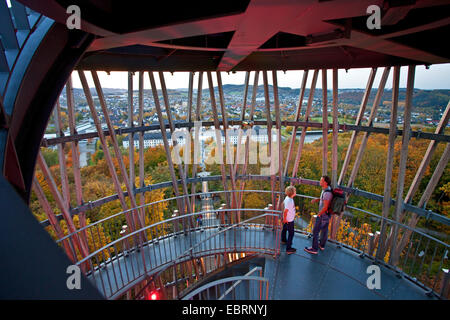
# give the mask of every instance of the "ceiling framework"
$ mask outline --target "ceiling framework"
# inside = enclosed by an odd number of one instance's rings
[[[439,45],[448,33],[450,26],[450,1],[434,0],[430,1],[418,0],[342,0],[328,1],[306,0],[302,1],[288,0],[279,1],[259,0],[220,3],[212,7],[207,2],[194,8],[189,4],[165,4],[157,10],[141,1],[132,1],[125,6],[116,0],[103,1],[85,0],[80,2],[82,29],[97,36],[78,65],[79,69],[89,70],[122,71],[154,70],[173,71],[186,71],[199,70],[204,71],[285,70],[316,68],[354,68],[416,64],[427,65],[450,62],[450,52]],[[59,0],[21,0],[25,5],[50,17],[64,24],[67,17],[65,10],[70,1]],[[381,28],[369,30],[366,23],[369,16],[367,9],[372,4],[381,8]]]
[[[331,173],[333,184],[343,188],[347,195],[383,202],[383,216],[379,219],[381,232],[370,233],[355,246],[354,238],[341,243],[371,260],[384,261],[389,252],[389,268],[426,289],[428,295],[433,294],[440,274],[430,268],[448,271],[447,244],[429,236],[425,251],[417,253],[426,234],[415,228],[420,219],[432,220],[446,226],[450,225],[450,218],[426,209],[450,159],[450,135],[444,134],[450,115],[449,102],[434,133],[411,130],[411,116],[416,64],[446,63],[450,58],[443,41],[449,30],[449,1],[391,0],[270,0],[222,1],[213,7],[206,1],[200,4],[162,2],[163,9],[135,0],[80,0],[82,31],[70,30],[65,26],[66,10],[73,0],[20,0],[28,7],[45,15],[44,22],[27,30],[40,41],[25,42],[19,50],[17,62],[2,66],[8,73],[4,98],[0,96],[0,157],[3,174],[21,194],[19,200],[0,176],[0,185],[4,217],[5,239],[13,239],[20,250],[4,250],[9,273],[0,273],[13,290],[5,288],[9,294],[17,288],[37,292],[28,279],[45,281],[45,292],[61,290],[41,275],[23,269],[19,278],[13,275],[29,261],[38,261],[29,253],[45,252],[45,260],[58,262],[57,253],[51,254],[52,242],[39,240],[42,235],[24,217],[23,201],[29,202],[32,185],[48,219],[40,225],[52,227],[70,260],[45,267],[62,269],[69,264],[79,264],[85,276],[100,277],[97,287],[108,298],[131,297],[131,289],[137,288],[151,277],[173,268],[173,283],[158,284],[165,297],[165,288],[172,289],[172,298],[180,298],[178,284],[194,274],[207,274],[204,261],[183,266],[180,274],[176,264],[186,257],[193,259],[204,253],[193,249],[211,239],[209,232],[216,228],[225,246],[210,246],[206,252],[222,255],[227,264],[232,262],[229,254],[248,252],[276,256],[280,254],[279,210],[285,183],[318,186],[319,181],[297,178],[301,162],[305,160],[305,136],[308,128],[322,129],[322,174]],[[215,128],[221,175],[205,177],[197,176],[197,164],[178,165],[179,175],[170,153],[170,139],[174,138],[176,128],[191,128],[195,126],[193,108],[194,71],[199,71],[195,120]],[[116,193],[84,204],[79,162],[78,141],[97,136],[102,143],[106,164]],[[355,125],[338,122],[338,68],[372,67]],[[389,141],[383,195],[357,189],[357,179],[371,133],[389,134]],[[255,125],[265,126],[270,158],[269,170],[252,175],[250,151],[253,146],[247,133],[244,145],[239,134],[239,148],[226,148],[227,165],[224,164],[220,131],[222,125],[226,145],[230,146],[227,128],[236,125],[246,129]],[[128,126],[116,130],[97,70],[128,71]],[[144,180],[144,132],[160,129],[171,181],[153,184]],[[305,69],[294,122],[281,119],[277,70]],[[252,93],[249,92],[250,72],[246,73],[244,100],[239,121],[229,119],[221,77],[225,71],[250,70],[254,72]],[[172,114],[173,109],[165,83],[163,71],[190,71],[187,122],[175,123]],[[10,8],[1,0],[0,15],[9,19],[0,30],[3,62],[23,34],[17,31],[26,11],[18,11],[14,1]],[[78,135],[74,113],[75,95],[70,74],[76,66],[96,132]],[[408,148],[412,137],[428,139],[430,143],[405,198]],[[373,126],[391,68],[393,69],[391,122],[389,129]],[[171,218],[154,223],[155,212],[164,212],[163,201],[149,202],[143,207],[146,192],[162,188],[172,188],[176,198],[164,198],[176,207]],[[251,218],[240,215],[249,209],[243,192],[260,192],[271,193],[271,202],[265,209],[255,208],[249,210],[267,213]],[[83,213],[117,199],[123,211],[90,224]],[[144,124],[144,76],[148,77],[159,124]],[[447,145],[428,182],[417,205],[415,197],[430,165],[439,141]],[[408,65],[407,84],[401,131],[397,127],[401,65]],[[239,235],[235,230],[251,230],[252,224],[259,225],[264,245],[267,232],[272,232],[273,246],[266,247]],[[338,130],[354,131],[338,178]],[[193,237],[201,226],[193,223],[191,218],[202,213],[220,212],[209,218],[207,239]],[[313,122],[311,115],[319,73],[322,90],[322,122]],[[377,4],[382,10],[381,29],[368,30],[366,9]],[[385,66],[367,123],[363,119],[378,66]],[[40,146],[57,145],[59,170],[51,170],[40,150]],[[139,126],[134,123],[132,71],[146,71],[139,73]],[[62,109],[58,99],[65,83],[70,135],[62,133]],[[259,77],[261,73],[264,94],[265,120],[255,115]],[[43,180],[34,175],[36,158],[52,197],[62,215],[57,216],[49,204]],[[203,70],[206,77],[213,121],[202,108]],[[288,156],[283,160],[281,132],[283,126],[292,126]],[[53,109],[57,138],[41,141]],[[270,181],[270,190],[244,190],[248,180]],[[224,194],[224,204],[217,210],[205,201],[213,192]],[[123,159],[117,135],[128,134],[129,159]],[[330,238],[341,244],[337,235],[343,214],[332,221]],[[134,133],[139,133],[139,185],[136,177]],[[89,69],[101,109],[97,110],[85,73]],[[402,137],[398,170],[394,168],[395,137]],[[332,89],[332,123],[328,122],[327,88]],[[208,191],[206,181],[221,181],[223,191]],[[196,184],[202,182],[202,206],[196,210]],[[331,169],[327,162],[329,146],[325,135],[332,128]],[[72,169],[64,151],[65,142],[72,144]],[[357,214],[348,221],[352,229],[364,226]],[[412,246],[418,241],[412,266],[405,268]],[[183,251],[172,257],[172,235]],[[76,203],[75,208],[69,175],[73,169]],[[307,102],[305,98],[308,70],[312,73]],[[70,235],[63,233],[58,221],[66,221]],[[159,75],[162,97],[160,101],[154,73]],[[444,282],[440,296],[448,297],[448,282]],[[100,231],[109,227],[109,237],[101,240]],[[397,174],[395,200],[392,193],[394,173]],[[115,288],[110,281],[108,267],[113,269]],[[269,75],[272,81],[273,103],[269,95]],[[243,162],[237,161],[239,149],[244,149]],[[421,273],[424,261],[429,262],[430,269]],[[414,268],[416,258],[423,256],[420,267]],[[32,258],[18,260],[17,251]],[[74,214],[79,214],[80,229],[75,225]],[[358,132],[364,135],[360,144],[356,144]],[[234,242],[226,233],[234,228]],[[218,99],[214,88],[213,77],[217,79]],[[118,268],[121,281],[117,281],[114,262]],[[390,220],[389,208],[395,206],[395,213]],[[300,139],[296,145],[298,127],[302,127]],[[327,69],[332,69],[332,79],[327,80]],[[303,103],[306,109],[304,118],[300,119]],[[113,153],[109,150],[107,136],[111,139]],[[277,130],[275,146],[271,131]],[[111,233],[113,224],[122,229]],[[159,263],[155,248],[159,241]],[[133,255],[136,259],[137,277],[134,270]],[[153,248],[154,260],[150,255],[150,244]],[[97,231],[99,242],[91,235]],[[23,244],[22,234],[29,235]],[[376,214],[366,216],[372,221]],[[56,184],[61,180],[61,192]],[[133,271],[129,278],[128,265]]]

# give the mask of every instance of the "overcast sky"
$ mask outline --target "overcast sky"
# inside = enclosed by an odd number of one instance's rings
[[[422,89],[450,89],[450,64],[431,65],[428,70],[423,66],[417,66],[416,70],[414,87]],[[347,72],[344,70],[339,70],[338,74],[339,78],[338,88],[365,88],[370,71],[369,67],[360,69],[351,69]],[[127,88],[128,84],[127,72],[111,72],[109,76],[104,72],[98,73],[103,88]],[[278,84],[281,87],[300,88],[303,71],[289,71],[285,72],[277,72]],[[173,75],[167,71],[165,74],[166,87],[172,89],[188,87],[188,72],[175,72]],[[223,84],[244,84],[245,72],[238,72],[234,74],[222,73],[222,80]],[[406,87],[407,71],[408,67],[401,67],[400,87]],[[75,71],[73,74],[73,83],[75,88],[82,88],[77,74]],[[377,86],[380,80],[383,68],[379,68],[375,81],[374,87]],[[144,75],[144,89],[150,89],[149,79],[147,74]],[[331,70],[328,71],[328,89],[332,88]],[[392,89],[392,69],[386,87]],[[136,72],[133,82],[135,91],[138,87],[138,77]],[[90,87],[94,87],[89,71],[86,74]],[[319,73],[319,77],[317,83],[318,88],[322,88],[321,73]],[[204,74],[203,81],[203,87],[207,89],[207,79]],[[194,78],[194,88],[197,87],[198,72]],[[269,80],[269,84],[272,84],[272,76],[270,71],[268,75]],[[158,76],[155,73],[155,80],[160,89]],[[250,84],[253,84],[253,71],[250,77]],[[310,71],[308,86],[310,85],[312,74]],[[216,77],[213,73],[213,80],[215,86],[216,84]],[[259,84],[262,84],[262,76],[260,73]]]

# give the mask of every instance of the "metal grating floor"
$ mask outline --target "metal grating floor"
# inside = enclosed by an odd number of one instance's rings
[[[284,245],[281,246],[281,253],[277,260],[270,257],[265,257],[264,276],[269,279],[269,299],[276,300],[325,300],[329,299],[350,300],[381,300],[386,299],[399,300],[425,300],[436,299],[432,297],[428,297],[423,289],[405,278],[399,278],[393,270],[380,266],[381,276],[381,289],[369,290],[366,285],[369,275],[366,268],[373,263],[370,259],[361,257],[353,251],[346,248],[338,248],[335,244],[328,242],[325,250],[320,252],[316,255],[310,255],[303,250],[305,246],[311,246],[311,240],[305,235],[295,233],[293,247],[297,248],[297,253],[290,255],[286,254]],[[103,283],[107,292],[130,281],[124,271],[125,263],[129,272],[142,269],[142,261],[139,253],[131,252],[127,258],[121,257],[112,264],[107,265],[95,278],[96,285],[101,291]],[[175,248],[185,249],[189,243],[184,237],[170,237],[160,242],[157,246],[150,245],[144,251],[144,256],[149,260],[154,257],[157,264],[172,259],[163,252],[161,257],[155,247],[163,247],[175,253]],[[237,234],[236,240],[240,243],[255,239],[255,237],[245,237],[251,232],[240,230]],[[255,236],[265,242],[273,242],[273,232],[264,231]],[[226,242],[233,242],[234,237],[228,236]],[[214,243],[210,243],[209,248],[215,248]],[[201,236],[206,236],[210,233],[206,231]],[[200,236],[199,232],[190,235]],[[194,239],[194,243],[200,239]]]
[[[270,299],[280,300],[306,299],[321,300],[339,299],[346,300],[380,300],[387,299],[398,300],[429,300],[434,299],[427,296],[424,290],[405,278],[398,278],[394,272],[380,265],[381,277],[381,289],[369,290],[365,284],[370,274],[366,273],[367,268],[373,262],[366,258],[360,258],[358,254],[346,248],[339,248],[334,244],[328,242],[325,250],[320,252],[316,255],[312,255],[304,251],[304,246],[311,246],[311,240],[307,236],[295,234],[293,245],[297,250],[296,254],[286,255],[285,246],[282,246],[282,252],[278,260],[266,258],[265,277],[270,277]]]

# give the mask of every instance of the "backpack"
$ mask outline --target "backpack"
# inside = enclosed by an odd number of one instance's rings
[[[325,190],[325,192],[331,192],[333,195],[333,197],[330,204],[328,209],[327,214],[330,215],[334,214],[339,215],[343,212],[347,203],[346,199],[346,195],[344,191],[340,188],[336,188],[331,190]]]

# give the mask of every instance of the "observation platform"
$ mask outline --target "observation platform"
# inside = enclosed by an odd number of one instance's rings
[[[263,270],[264,276],[269,281],[269,300],[433,300],[438,298],[426,295],[426,290],[392,270],[380,264],[381,278],[381,288],[371,290],[367,288],[366,281],[371,274],[367,274],[367,267],[373,264],[373,260],[366,257],[361,258],[360,254],[350,249],[329,241],[324,251],[320,251],[317,255],[310,255],[303,250],[305,246],[311,246],[311,240],[307,235],[296,232],[293,242],[293,247],[297,248],[297,252],[288,256],[285,252],[285,246],[281,244],[281,253],[276,259],[265,254]],[[224,232],[219,236],[213,236],[217,232],[213,229],[191,232],[185,236],[181,234],[175,236],[171,235],[156,243],[152,241],[143,246],[140,251],[132,250],[125,256],[120,254],[117,259],[107,261],[100,270],[96,271],[87,278],[94,280],[99,290],[109,295],[113,293],[112,298],[119,296],[129,287],[141,281],[141,277],[134,278],[131,273],[143,271],[142,255],[144,255],[146,266],[153,269],[152,273],[156,273],[160,270],[169,267],[174,257],[179,257],[181,253],[189,249],[189,245],[199,243],[200,252],[192,254],[193,258],[224,252],[224,248],[229,247],[239,248],[244,253],[246,245],[252,247],[263,243],[267,246],[273,243],[275,234],[272,230],[250,229],[236,228]],[[258,251],[252,248],[252,252]],[[151,267],[157,265],[156,269]]]
[[[399,278],[395,272],[380,265],[381,277],[381,288],[371,290],[366,287],[367,278],[371,275],[366,273],[367,267],[374,262],[369,259],[360,257],[358,253],[343,247],[338,248],[336,244],[328,242],[324,251],[320,251],[317,255],[312,255],[304,251],[304,246],[311,246],[311,239],[304,235],[296,234],[293,241],[293,245],[298,251],[288,256],[284,251],[284,245],[280,255],[277,260],[266,258],[265,277],[269,277],[269,299],[284,300],[396,300],[421,300],[436,299],[432,297],[428,297],[423,289],[403,277]]]
[[[142,1],[134,7],[117,0],[109,7],[87,0],[77,8],[83,13],[77,32],[68,27],[65,1],[0,0],[0,169],[0,198],[4,231],[0,239],[3,266],[0,275],[0,295],[8,297],[59,298],[65,297],[100,298],[91,285],[85,290],[71,290],[67,285],[67,266],[74,264],[82,266],[83,272],[107,299],[140,298],[145,289],[169,291],[172,299],[183,298],[185,286],[190,289],[211,280],[211,275],[255,255],[264,260],[264,279],[245,278],[269,284],[271,299],[428,299],[432,297],[450,298],[449,244],[415,228],[424,220],[450,226],[450,218],[428,210],[450,158],[450,136],[445,131],[450,118],[449,102],[434,133],[411,129],[416,68],[450,62],[450,54],[441,44],[450,27],[448,1],[291,1],[285,2],[253,0],[238,2],[222,1],[219,6],[162,3],[162,10],[147,10],[148,3]],[[198,122],[204,127],[223,128],[226,143],[230,126],[244,129],[256,125],[267,128],[269,138],[273,129],[293,128],[288,148],[271,146],[269,159],[282,159],[278,173],[255,175],[249,167],[251,140],[246,140],[244,164],[221,166],[221,176],[197,176],[197,164],[178,165],[178,175],[170,155],[175,143],[161,134],[171,180],[145,186],[147,164],[140,162],[138,176],[135,162],[134,135],[156,130],[175,136],[175,130],[195,127]],[[349,212],[342,217],[346,230],[337,238],[343,246],[330,245],[316,256],[309,256],[302,248],[310,244],[306,231],[308,223],[296,226],[295,246],[299,251],[289,257],[279,245],[280,228],[270,229],[270,222],[280,217],[281,211],[260,208],[268,202],[276,209],[277,181],[283,194],[283,183],[318,186],[312,170],[299,170],[300,161],[305,161],[305,135],[313,128],[323,133],[322,173],[331,171],[333,184],[351,195],[384,203],[382,212],[374,213],[348,206]],[[355,188],[369,145],[370,133],[389,134],[384,174],[386,185],[382,195]],[[94,200],[80,169],[79,144],[88,139],[100,139],[109,173],[95,180],[113,184],[115,194],[104,194]],[[340,123],[339,69],[371,68],[355,124]],[[97,72],[128,72],[128,101],[123,106],[117,98],[110,98]],[[288,97],[278,85],[278,74],[288,71],[304,71],[297,104],[292,114]],[[389,255],[390,263],[399,266],[398,274],[383,263],[380,291],[370,291],[365,284],[375,251],[379,257]],[[203,189],[202,212],[195,212],[198,182],[221,180],[223,190],[221,199],[228,209],[216,209],[207,189]],[[96,132],[81,133],[77,111],[79,93],[73,89],[72,74],[77,71],[89,112],[83,115],[95,124]],[[242,101],[231,100],[222,83],[222,73],[246,71]],[[169,94],[164,75],[168,72],[189,72],[187,99]],[[408,149],[414,148],[412,139],[423,139],[431,141],[409,187]],[[173,188],[176,197],[145,204],[136,197],[161,188]],[[389,129],[375,126],[385,102],[385,90],[392,87]],[[368,7],[383,9],[383,31],[366,28]],[[191,225],[180,234],[180,223],[215,211],[218,218],[208,218],[202,232]],[[92,217],[90,211],[118,198],[123,212]],[[259,195],[264,201],[250,209],[243,194],[255,193],[245,181],[261,181]],[[342,165],[337,152],[343,147],[339,139],[339,130],[353,132]],[[322,122],[309,122],[317,106],[319,71],[322,85],[322,102]],[[59,171],[48,163],[40,146],[57,148]],[[31,200],[32,189],[47,220],[38,224],[29,210],[39,206]],[[128,173],[118,137],[129,139]],[[406,92],[400,91],[401,68],[408,65]],[[368,117],[370,102],[379,67],[384,67]],[[139,81],[138,103],[134,103],[133,73],[138,72]],[[112,114],[126,105],[128,125]],[[331,167],[329,167],[327,131],[332,127]],[[157,117],[159,124],[149,123],[144,108]],[[49,125],[57,137],[41,140]],[[403,106],[404,119],[399,129],[398,106]],[[90,71],[95,88],[94,93],[86,77],[86,69]],[[447,144],[437,163],[438,143]],[[259,111],[261,92],[261,85],[264,91],[264,110]],[[138,148],[140,160],[145,160],[142,139]],[[389,206],[395,206],[395,220],[390,219]],[[70,143],[73,157],[69,166],[67,148]],[[397,149],[395,136],[402,136],[401,148]],[[328,106],[332,106],[332,122],[327,118]],[[400,162],[394,161],[395,150],[400,150]],[[223,147],[220,136],[216,136],[218,149]],[[80,228],[75,224],[74,215],[79,215]],[[182,122],[171,121],[182,115],[186,116]],[[224,227],[231,221],[238,222],[231,228]],[[110,153],[108,134],[115,154]],[[361,143],[357,144],[357,135],[363,133]],[[48,234],[57,238],[58,248]],[[391,197],[396,183],[396,199]],[[359,144],[359,149],[353,164],[353,156]],[[62,134],[67,125],[70,135]],[[154,80],[157,71],[160,87]],[[267,69],[272,71],[270,85]],[[38,169],[44,177],[35,176]],[[239,197],[228,197],[237,191]],[[64,221],[68,232],[61,227]]]

